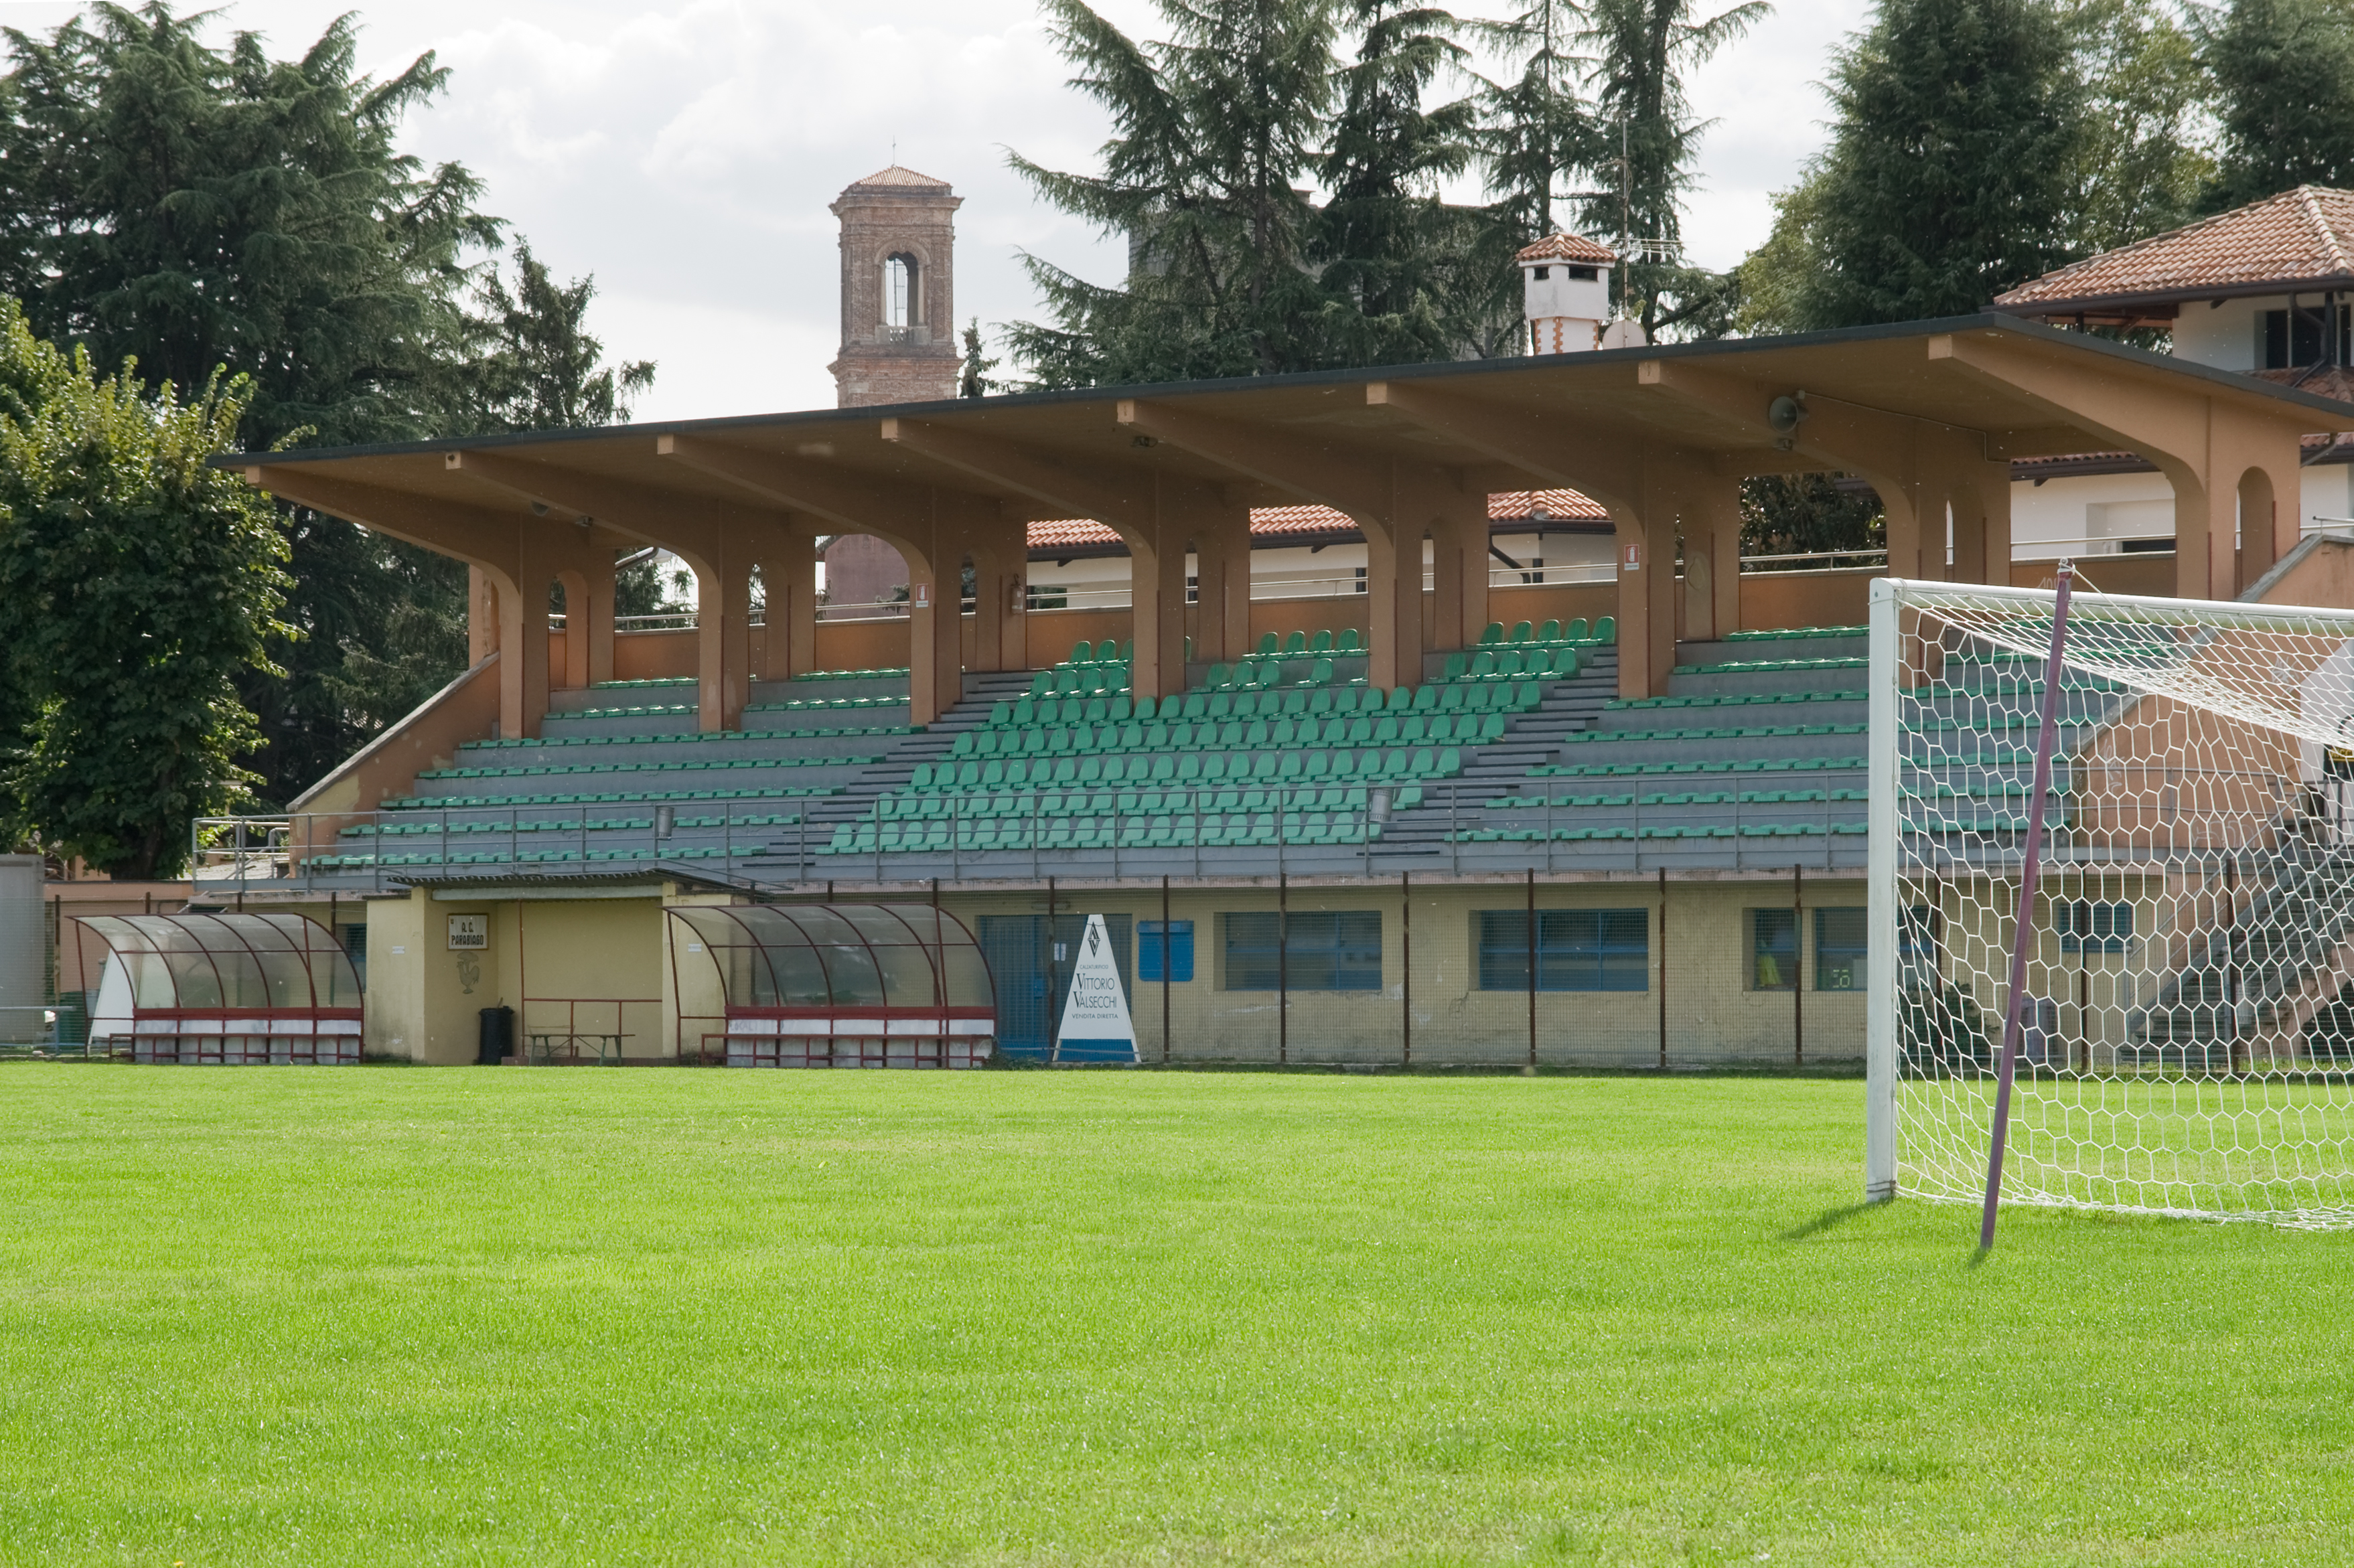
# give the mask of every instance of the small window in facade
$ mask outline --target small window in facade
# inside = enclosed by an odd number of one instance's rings
[[[1566,269],[1567,276],[1574,281],[1596,281],[1598,275],[1596,268],[1591,266],[1572,265]]]
[[[2127,952],[2134,928],[2133,906],[2128,902],[2075,900],[2060,902],[2053,909],[2053,920],[2059,930],[2063,952],[2120,954]]]
[[[1795,987],[1797,963],[1797,910],[1767,908],[1749,910],[1751,965],[1748,978],[1750,989],[1757,991],[1788,991]]]
[[[1638,909],[1547,910],[1538,911],[1536,990],[1551,991],[1646,991],[1649,988],[1649,911]],[[1525,991],[1528,986],[1528,935],[1525,911],[1483,911],[1479,914],[1479,984],[1482,990]]]
[[[1294,912],[1286,919],[1276,913],[1233,913],[1223,916],[1225,948],[1225,989],[1231,991],[1378,991],[1382,983],[1382,918],[1379,911]],[[1288,940],[1278,939],[1288,927]]]
[[[2261,337],[2259,356],[2263,369],[2298,368],[2322,360],[2325,339],[2325,312],[2335,318],[2337,341],[2336,364],[2348,364],[2349,356],[2349,327],[2354,325],[2354,313],[2332,306],[2261,312],[2257,316]]]
[[[1550,268],[1546,266],[1537,266],[1532,270],[1534,281],[1544,281],[1548,279]]]
[[[1194,948],[1193,922],[1190,920],[1172,920],[1167,923],[1167,981],[1180,983],[1190,981],[1194,978]],[[1163,981],[1163,922],[1144,920],[1138,925],[1138,959],[1136,969],[1139,983]]]
[[[1868,948],[1867,909],[1825,907],[1815,910],[1816,990],[1827,991],[1863,991],[1866,987]]]
[[[885,325],[895,328],[906,328],[918,323],[921,307],[917,262],[914,257],[902,253],[889,256],[885,261]]]
[[[1364,567],[1358,567],[1353,569],[1353,592],[1363,595],[1369,591],[1368,569]]]

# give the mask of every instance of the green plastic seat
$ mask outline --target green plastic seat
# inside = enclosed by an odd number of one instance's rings
[[[1311,667],[1309,682],[1311,685],[1320,687],[1328,684],[1333,678],[1334,666],[1331,658],[1325,657],[1317,659]]]
[[[1497,668],[1497,655],[1489,652],[1480,652],[1471,660],[1467,674],[1468,678],[1474,681],[1484,680],[1493,675]]]
[[[1562,635],[1562,624],[1558,619],[1548,619],[1541,627],[1538,633],[1538,641],[1547,642],[1558,641]]]
[[[1505,630],[1501,622],[1490,622],[1481,634],[1479,641],[1480,645],[1485,646],[1500,643],[1503,640]]]
[[[1531,641],[1533,633],[1530,621],[1522,620],[1514,625],[1509,641],[1515,643],[1524,643]]]
[[[1604,616],[1595,622],[1592,633],[1591,640],[1607,645],[1615,645],[1617,631],[1615,616]]]
[[[1257,646],[1257,654],[1262,657],[1273,656],[1278,652],[1279,646],[1279,639],[1277,633],[1270,631],[1261,635]]]
[[[1314,635],[1307,651],[1312,653],[1321,654],[1330,652],[1333,646],[1333,633],[1329,630],[1320,630]]]
[[[1442,680],[1450,682],[1463,678],[1469,671],[1470,655],[1462,650],[1447,654],[1443,670]]]
[[[1358,630],[1352,628],[1343,630],[1336,644],[1336,652],[1345,654],[1361,652],[1364,648]]]

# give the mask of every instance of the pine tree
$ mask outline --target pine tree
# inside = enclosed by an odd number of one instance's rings
[[[629,421],[631,398],[652,387],[657,367],[650,360],[607,366],[602,343],[585,330],[586,311],[595,292],[593,277],[559,284],[524,240],[514,249],[516,281],[512,293],[496,269],[484,269],[476,288],[481,314],[472,332],[472,352],[461,371],[464,391],[463,428],[475,431],[520,430],[600,426]]]
[[[1115,124],[1100,175],[1053,172],[1014,154],[1008,161],[1048,202],[1129,241],[1130,264],[1123,287],[1095,284],[1031,254],[1023,260],[1053,320],[1011,327],[1011,344],[1039,386],[1055,387],[1273,373],[1313,365],[1321,293],[1306,263],[1314,211],[1299,186],[1313,168],[1333,83],[1333,31],[1330,0],[1155,0],[1170,37],[1140,45],[1078,0],[1046,0],[1054,41],[1078,71],[1071,83],[1108,110]]]
[[[1882,0],[1876,17],[1836,58],[1829,90],[1836,114],[1832,140],[1815,172],[1807,210],[1811,274],[1799,281],[1798,325],[1827,326],[1929,318],[1975,311],[1999,292],[2068,260],[2072,156],[2080,138],[2080,101],[2062,20],[2048,0]]]
[[[2200,57],[2216,87],[2221,136],[2219,164],[2203,195],[2208,210],[2224,210],[2305,184],[2340,186],[2354,185],[2354,9],[2340,0],[2232,0],[2225,5],[2195,7],[2190,16]]]
[[[1329,198],[1318,216],[1310,247],[1327,295],[1322,361],[1346,366],[1452,359],[1488,325],[1493,290],[1466,265],[1479,217],[1439,200],[1439,184],[1467,169],[1475,153],[1476,105],[1466,100],[1426,110],[1422,99],[1441,71],[1460,68],[1469,56],[1454,37],[1462,25],[1444,10],[1392,0],[1349,0],[1350,19],[1360,40],[1354,61],[1341,71],[1340,103],[1319,168]]]
[[[2195,215],[2203,187],[2213,178],[2214,164],[2203,143],[2211,84],[2199,61],[2195,41],[2162,0],[2073,0],[2065,13],[2075,77],[2085,91],[2070,171],[2068,249],[2080,255],[2109,250],[2180,225]]]
[[[1579,203],[1584,229],[1593,235],[1625,233],[1628,247],[1619,281],[1648,337],[1695,327],[1702,335],[1721,335],[1728,300],[1718,276],[1681,262],[1681,197],[1692,187],[1698,141],[1711,122],[1693,116],[1683,86],[1684,76],[1739,37],[1771,10],[1764,0],[1746,0],[1709,17],[1695,19],[1691,0],[1591,0],[1577,42],[1591,53],[1596,116],[1601,124],[1600,156],[1588,161],[1621,194],[1589,196]]]

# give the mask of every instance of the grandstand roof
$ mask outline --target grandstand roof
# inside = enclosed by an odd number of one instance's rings
[[[1489,497],[1489,516],[1498,530],[1525,532],[1530,523],[1570,524],[1606,529],[1610,525],[1607,509],[1572,489],[1495,493]],[[1275,547],[1298,543],[1330,543],[1362,538],[1362,530],[1351,518],[1329,506],[1310,505],[1253,508],[1251,528],[1255,548]],[[1113,529],[1098,522],[1083,519],[1034,520],[1027,524],[1028,547],[1034,557],[1126,554],[1127,546]]]

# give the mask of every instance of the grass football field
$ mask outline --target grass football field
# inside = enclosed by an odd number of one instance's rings
[[[1916,1202],[1860,1209],[1860,1082],[1201,1075],[167,1070],[25,1065],[0,1074],[0,1564],[1141,1563],[2308,1563],[2354,1559],[2354,1236],[2015,1210],[1990,1260],[1974,1266],[1975,1214]]]

